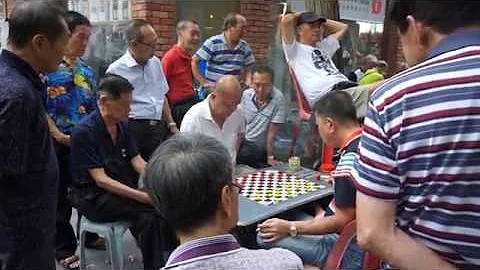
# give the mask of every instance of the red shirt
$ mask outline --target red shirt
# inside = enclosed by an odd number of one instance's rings
[[[191,56],[183,49],[177,45],[175,45],[169,50],[168,50],[162,59],[163,70],[169,86],[169,90],[167,96],[170,105],[175,105],[176,102],[188,97],[194,97],[195,93],[193,87],[193,75],[191,65]]]

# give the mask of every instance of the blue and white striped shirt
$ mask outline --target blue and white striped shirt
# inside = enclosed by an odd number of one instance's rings
[[[475,31],[458,31],[448,36],[433,49],[425,61],[399,74],[388,81],[373,93],[364,124],[364,130],[359,150],[359,158],[355,165],[354,177],[359,191],[372,197],[398,201],[396,224],[412,237],[426,245],[444,258],[459,267],[480,268],[480,31]]]
[[[215,82],[223,76],[228,74],[240,76],[242,68],[250,66],[254,64],[255,60],[254,56],[250,47],[245,40],[241,39],[236,47],[232,51],[228,46],[223,33],[207,39],[196,53],[196,56],[206,61],[207,65],[205,79],[210,82]]]

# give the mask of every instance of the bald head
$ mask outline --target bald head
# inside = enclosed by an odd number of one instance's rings
[[[236,76],[230,75],[225,75],[218,80],[215,86],[215,90],[212,94],[212,99],[215,105],[213,106],[214,114],[219,114],[225,116],[229,116],[237,107],[240,102],[242,93],[240,84]]]
[[[225,75],[218,80],[215,86],[215,92],[218,94],[223,94],[227,92],[240,92],[241,90],[241,86],[236,76],[230,75]]]

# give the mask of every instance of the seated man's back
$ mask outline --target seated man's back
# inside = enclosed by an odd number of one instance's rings
[[[164,269],[304,269],[301,261],[296,255],[289,251],[281,249],[265,250],[250,250],[241,247],[233,235],[227,233],[235,227],[239,216],[239,196],[240,188],[238,184],[232,181],[232,166],[229,152],[217,139],[197,133],[180,133],[175,135],[160,146],[153,155],[147,166],[144,179],[146,188],[152,196],[154,203],[157,208],[174,228],[181,242],[180,246],[172,252]]]

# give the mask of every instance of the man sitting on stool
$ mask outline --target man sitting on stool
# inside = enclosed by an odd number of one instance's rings
[[[158,269],[164,265],[163,251],[173,250],[176,245],[176,239],[174,233],[165,223],[164,219],[152,208],[150,196],[144,191],[137,189],[139,174],[143,173],[146,163],[139,154],[127,124],[133,87],[126,79],[116,75],[107,75],[99,84],[99,109],[83,119],[78,125],[73,128],[71,138],[71,158],[75,200],[74,204],[82,215],[95,222],[131,221],[134,225],[130,229],[142,252],[145,269]]]

